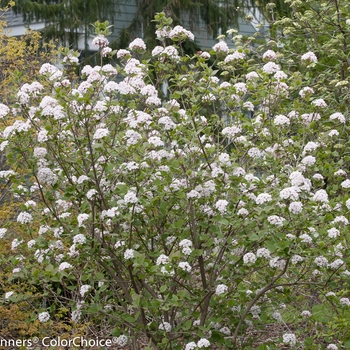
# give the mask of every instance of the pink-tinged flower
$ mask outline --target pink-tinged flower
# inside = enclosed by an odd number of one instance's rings
[[[169,32],[168,36],[172,39],[179,38],[179,39],[188,38],[191,40],[194,40],[194,36],[193,33],[183,28],[182,26],[178,25],[177,25]]]
[[[280,68],[276,63],[272,62],[269,62],[265,64],[262,69],[263,69],[264,72],[268,74],[272,74],[277,72],[281,69]]]
[[[108,56],[108,54],[112,52],[112,49],[109,47],[104,47],[101,51],[101,56],[104,57]]]
[[[277,58],[277,57],[276,53],[272,50],[267,50],[263,55],[263,59],[271,61],[275,61]]]
[[[283,126],[288,125],[290,125],[290,121],[289,118],[283,115],[277,115],[274,119],[274,124],[277,125]]]
[[[213,50],[216,52],[219,52],[228,53],[229,49],[227,44],[223,41],[220,41],[220,42],[216,44],[213,46]]]
[[[337,113],[333,113],[330,117],[330,120],[338,120],[338,121],[343,124],[347,121],[346,120],[343,114],[339,112],[335,112]]]
[[[245,58],[245,54],[237,51],[236,50],[233,54],[227,55],[224,61],[225,64],[226,62],[226,64],[230,62],[235,61],[243,60]]]
[[[108,39],[103,35],[99,34],[101,35],[96,36],[92,41],[92,45],[97,47],[102,48],[107,47],[109,43]]]
[[[129,48],[134,51],[137,50],[146,50],[146,45],[142,39],[138,38],[137,38],[129,44]]]
[[[312,104],[317,107],[322,108],[328,107],[327,106],[326,102],[322,99],[317,99],[313,101],[312,100]]]
[[[314,90],[312,88],[308,87],[306,87],[302,88],[299,92],[299,95],[303,98],[307,97],[308,96],[312,96],[310,95],[314,94]]]
[[[310,51],[302,55],[301,60],[309,63],[317,63],[318,61],[317,57],[316,56],[313,52]]]

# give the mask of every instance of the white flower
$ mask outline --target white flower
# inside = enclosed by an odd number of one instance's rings
[[[162,53],[164,49],[164,48],[160,46],[156,46],[152,51],[152,56],[156,56]]]
[[[270,251],[266,248],[259,248],[256,253],[256,256],[259,258],[265,258],[269,259],[270,257]]]
[[[229,202],[225,200],[218,200],[215,205],[216,209],[218,209],[219,212],[223,214],[224,213],[225,213],[227,209],[227,204],[228,206]]]
[[[293,214],[298,214],[302,211],[303,207],[303,204],[300,202],[294,202],[290,203],[289,207],[289,211]]]
[[[344,181],[341,183],[341,185],[342,187],[347,189],[350,188],[350,180],[348,179]]]
[[[326,191],[322,189],[320,190],[319,190],[313,195],[313,199],[315,202],[328,203],[328,195]]]
[[[301,160],[301,163],[307,166],[310,166],[315,164],[316,160],[316,158],[310,155],[305,157]]]
[[[328,237],[333,238],[335,238],[339,236],[340,232],[339,230],[333,227],[334,228],[332,228],[327,231],[328,233]]]
[[[334,129],[332,130],[327,134],[331,137],[336,136],[339,136],[339,132],[337,130]]]
[[[272,200],[272,196],[270,194],[266,193],[262,193],[258,195],[255,200],[256,204],[264,204],[262,203],[270,202]]]
[[[127,205],[129,203],[134,204],[138,202],[138,199],[136,195],[133,191],[128,191],[128,193],[124,196],[124,200]]]
[[[292,347],[296,345],[297,340],[295,335],[291,333],[285,333],[287,334],[283,334],[283,343]]]
[[[305,310],[301,312],[301,316],[304,317],[310,317],[311,316],[311,312],[307,310]]]
[[[72,265],[66,262],[64,262],[60,264],[58,270],[58,271],[62,271],[66,269],[72,268]]]
[[[309,63],[317,63],[318,61],[317,57],[316,56],[313,52],[310,51],[302,55],[301,60],[303,61],[307,61]]]
[[[131,50],[146,50],[146,45],[142,39],[138,38],[137,38],[129,44],[130,51]]]
[[[237,126],[233,126],[229,127],[225,127],[222,131],[222,135],[223,135],[229,138],[233,138],[242,131],[241,127]]]
[[[273,268],[277,268],[282,270],[285,266],[285,260],[283,259],[278,258],[280,257],[274,257],[276,258],[272,258],[269,262],[270,267]]]
[[[227,53],[229,50],[228,46],[224,41],[220,41],[220,42],[214,45],[213,48],[214,51],[219,52]]]
[[[2,239],[5,235],[7,231],[7,229],[5,228],[0,228],[0,239]]]
[[[349,224],[349,220],[345,217],[342,215],[340,216],[335,217],[333,221],[331,222],[332,224],[339,223],[344,225],[348,225]]]
[[[280,227],[282,227],[285,220],[284,218],[276,215],[271,215],[273,216],[269,216],[267,219],[270,224],[273,225]]]
[[[237,51],[236,50],[233,54],[227,55],[224,61],[225,64],[226,62],[226,64],[233,61],[239,60],[243,60],[245,58],[245,54]]]
[[[344,263],[341,259],[336,259],[336,260],[329,264],[328,265],[329,268],[335,270],[339,269]]]
[[[161,138],[157,136],[153,136],[148,139],[148,143],[157,147],[158,146],[163,146],[164,144],[164,142],[160,139]]]
[[[347,121],[346,120],[343,114],[339,112],[335,112],[337,113],[333,113],[330,117],[330,120],[338,120],[338,121],[343,124]]]
[[[238,83],[234,84],[234,85],[236,92],[236,93],[240,93],[244,94],[248,92],[246,91],[248,91],[245,83]]]
[[[319,147],[319,143],[318,142],[314,142],[310,141],[311,142],[308,142],[305,146],[303,150],[303,153],[310,152],[314,151],[315,150]]]
[[[39,169],[37,175],[38,180],[41,184],[45,184],[53,186],[54,185],[55,185],[58,180],[58,178],[56,174],[50,169],[46,167]]]
[[[127,336],[123,335],[119,336],[116,340],[116,344],[123,347],[127,345],[128,340]]]
[[[99,34],[92,40],[92,45],[101,48],[107,47],[109,43],[108,39],[103,35]]]
[[[132,249],[126,249],[124,253],[124,259],[128,260],[134,258],[134,250]]]
[[[192,241],[191,241],[187,239],[182,239],[184,240],[180,241],[179,246],[185,248],[191,248],[192,246]]]
[[[48,322],[50,318],[50,314],[47,312],[42,312],[38,314],[38,320],[42,323]]]
[[[204,338],[203,338],[199,340],[197,344],[198,349],[199,348],[203,348],[211,346],[210,345],[210,344],[209,340],[208,340]]]
[[[158,265],[162,265],[160,264],[164,265],[168,263],[169,257],[163,254],[161,254],[157,259],[156,264]]]
[[[247,81],[255,80],[259,78],[259,76],[257,72],[253,71],[248,73],[247,72],[246,77],[245,75]]]
[[[263,71],[269,74],[271,74],[275,73],[280,70],[280,67],[276,64],[273,62],[270,62],[266,63],[263,67]]]
[[[319,267],[326,267],[328,265],[328,261],[327,258],[323,257],[324,256],[319,256],[314,259],[314,263]]]
[[[73,239],[73,243],[76,244],[82,244],[86,243],[86,239],[85,235],[81,234],[78,234],[74,236]],[[87,215],[86,213],[85,215]]]
[[[80,288],[80,294],[83,298],[84,296],[91,288],[91,286],[89,285],[82,285]]]
[[[338,347],[334,344],[330,344],[327,346],[327,350],[338,350]]]
[[[78,227],[84,227],[84,223],[87,219],[88,221],[89,215],[90,214],[82,213],[84,214],[79,214],[77,218],[78,222]]]
[[[109,132],[108,128],[100,128],[96,130],[94,136],[93,134],[93,139],[96,140],[98,140],[108,135],[109,133]]]
[[[197,346],[198,345],[194,342],[191,342],[187,344],[186,345],[184,350],[195,350]]]
[[[247,253],[243,256],[243,260],[244,264],[249,264],[247,265],[254,264],[256,262],[257,258],[255,254],[251,252],[248,253]]]
[[[306,98],[304,97],[309,96],[313,94],[314,92],[315,91],[311,88],[309,87],[305,87],[299,91],[299,95],[303,98]]]
[[[274,119],[274,123],[275,125],[279,125],[283,126],[286,125],[290,125],[290,121],[289,118],[283,115],[277,115]]]
[[[189,272],[193,269],[192,268],[189,264],[188,262],[180,262],[178,265],[180,269],[185,270],[183,271]]]
[[[166,332],[170,332],[172,328],[170,324],[171,323],[165,322],[164,321],[159,325],[158,329],[159,327],[159,330],[164,330]]]
[[[298,187],[294,186],[293,187],[283,188],[285,189],[281,190],[279,195],[281,199],[290,199],[294,200],[298,199],[299,195],[299,191],[300,191]]]
[[[177,37],[182,39],[183,38],[188,38],[193,41],[194,40],[194,36],[193,33],[183,28],[182,26],[178,25],[177,25],[169,32],[168,36],[172,39],[177,38]]]
[[[339,303],[346,306],[350,306],[350,302],[349,298],[347,298],[343,297],[345,298],[340,298],[339,302],[341,302]]]
[[[223,284],[219,284],[216,288],[215,294],[219,296],[220,295],[226,293],[228,291],[228,287],[227,286]]]
[[[17,222],[22,223],[20,224],[24,224],[32,222],[33,218],[31,214],[27,212],[21,212],[17,217]]]
[[[86,197],[90,200],[92,199],[94,195],[98,193],[98,191],[94,189],[91,189],[87,192]]]
[[[304,260],[304,258],[299,255],[293,255],[291,261],[292,264],[295,265]]]
[[[7,300],[15,293],[12,291],[8,292],[6,292],[4,297],[5,299],[6,300]]]
[[[327,107],[327,106],[326,102],[322,99],[317,99],[313,101],[312,100],[312,104],[317,107],[323,108]]]
[[[277,55],[276,55],[275,51],[271,50],[267,50],[263,55],[263,59],[269,60],[271,61],[275,61],[277,59]]]
[[[220,332],[226,335],[231,335],[231,330],[227,327],[223,327],[219,329]]]
[[[37,147],[35,148],[34,149],[34,157],[37,158],[43,158],[45,157],[47,153],[47,149],[43,147]]]
[[[246,216],[250,213],[249,212],[246,208],[240,208],[237,213],[238,215],[242,216]]]

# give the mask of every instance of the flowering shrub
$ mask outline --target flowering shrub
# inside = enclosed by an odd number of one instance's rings
[[[14,280],[30,280],[50,293],[46,306],[37,310],[38,321],[50,324],[55,317],[55,304],[59,301],[70,307],[70,321],[91,320],[96,323],[107,320],[108,335],[116,335],[122,344],[135,344],[139,337],[146,336],[153,349],[200,349],[215,345],[224,349],[241,347],[245,349],[257,338],[254,332],[269,323],[281,322],[283,310],[292,299],[293,289],[310,296],[310,301],[330,299],[340,312],[348,313],[349,300],[341,294],[349,280],[348,261],[348,220],[350,205],[348,190],[348,115],[333,109],[331,101],[324,101],[295,75],[282,71],[284,62],[269,50],[255,66],[246,63],[250,53],[248,49],[230,50],[224,42],[214,46],[211,52],[190,57],[180,55],[181,41],[192,35],[182,28],[169,28],[171,21],[160,14],[156,18],[162,43],[149,60],[139,61],[128,49],[117,53],[122,65],[87,66],[82,69],[83,79],[78,86],[73,86],[62,71],[48,63],[41,68],[41,82],[27,84],[18,92],[18,104],[12,108],[1,107],[3,127],[1,146],[14,168],[5,177],[13,182],[13,190],[24,203],[16,221],[29,231],[26,237],[16,237],[12,244],[13,260],[18,268],[12,272]],[[278,337],[281,343],[291,348],[299,347],[304,338],[287,330]],[[144,42],[138,38],[129,47],[140,55],[145,49]],[[7,302],[25,300],[25,294],[6,294]],[[109,42],[100,34],[94,42],[103,50]],[[26,169],[28,176],[22,177],[15,173],[18,167]],[[317,59],[308,51],[304,59],[317,64]],[[314,317],[311,309],[303,311],[310,323]],[[30,224],[38,218],[41,224],[38,231]],[[273,349],[274,339],[264,339]],[[1,239],[9,237],[10,226]],[[215,60],[214,65],[208,63],[209,56]],[[167,40],[173,40],[173,45],[166,45]],[[333,343],[347,339],[339,337]],[[161,93],[165,85],[169,91]]]

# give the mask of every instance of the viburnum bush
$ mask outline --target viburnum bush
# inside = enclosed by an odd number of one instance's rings
[[[13,191],[24,204],[15,220],[27,230],[26,236],[17,236],[11,226],[0,229],[2,239],[11,239],[13,255],[7,265],[14,267],[12,281],[27,280],[43,293],[32,316],[48,326],[56,319],[56,310],[63,305],[69,308],[67,323],[89,322],[95,325],[95,334],[117,337],[117,344],[140,348],[140,340],[147,339],[149,349],[191,349],[212,348],[227,349],[274,348],[281,347],[317,349],[321,346],[336,349],[347,342],[349,334],[339,332],[311,339],[303,333],[307,327],[314,328],[320,320],[318,313],[333,310],[345,323],[349,321],[350,302],[346,293],[350,281],[349,262],[349,233],[350,187],[349,118],[321,96],[288,67],[275,51],[266,50],[256,64],[250,60],[251,51],[245,47],[230,49],[222,40],[209,52],[199,52],[191,58],[181,52],[181,43],[193,34],[179,26],[172,28],[170,19],[159,13],[157,36],[161,43],[147,56],[145,43],[140,39],[133,40],[128,50],[120,50],[116,53],[121,65],[84,66],[82,70],[82,81],[74,84],[66,77],[64,71],[50,64],[42,65],[40,81],[24,85],[18,93],[17,106],[0,105],[0,114],[3,125],[1,148],[14,168],[2,172],[2,177],[13,182]],[[317,68],[318,57],[312,52],[304,52],[298,56],[301,69],[310,70]],[[298,315],[284,319],[285,310],[296,298],[302,298],[303,308]],[[28,295],[7,290],[3,302],[18,302],[30,299]],[[101,33],[96,42],[104,56],[110,53],[106,38]],[[268,335],[265,327],[273,325],[280,333]],[[40,220],[39,228],[31,224]]]

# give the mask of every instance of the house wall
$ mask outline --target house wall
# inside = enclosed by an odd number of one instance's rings
[[[135,0],[125,0],[120,2],[114,15],[113,22],[112,33],[108,38],[110,42],[116,40],[120,35],[122,30],[128,28],[132,20],[134,19],[137,8]],[[189,16],[184,13],[182,16],[182,22],[184,27],[192,31],[195,36],[198,46],[203,50],[211,49],[217,42],[216,38],[213,38],[213,35],[199,15],[196,21],[190,20]],[[34,30],[39,30],[44,28],[45,24],[42,22],[33,22],[28,26],[24,26],[22,15],[15,15],[13,11],[9,11],[4,14],[4,19],[8,24],[6,31],[7,34],[13,36],[19,36],[24,34],[27,27]],[[251,23],[247,23],[242,17],[239,18],[237,28],[232,28],[239,30],[239,34],[246,36],[249,36],[253,34],[257,31],[257,26],[263,19],[261,14],[258,10],[250,13],[254,15],[254,19]],[[131,37],[131,40],[138,37],[143,37],[142,32],[141,21],[139,28],[132,33],[130,33]],[[85,39],[84,34],[82,34],[78,41],[77,45],[79,49],[84,49],[85,45],[84,41]],[[91,51],[95,49],[90,46]],[[92,34],[90,38],[90,41],[92,40]]]
[[[202,50],[211,49],[217,42],[216,38],[214,38],[208,27],[200,17],[199,14],[196,21],[190,20],[189,15],[183,14],[182,22],[184,27],[192,31],[198,43]],[[134,17],[137,9],[135,0],[127,1],[121,2],[114,17],[113,28],[112,27],[113,33],[109,36],[110,41],[116,40],[123,29],[127,28]],[[232,28],[239,30],[239,35],[249,36],[255,33],[257,30],[256,24],[262,19],[261,14],[257,11],[254,12],[254,21],[247,23],[241,16],[238,20],[238,24],[236,28]],[[140,28],[136,32],[132,33],[134,39],[137,37],[142,37],[142,29],[140,23]]]

